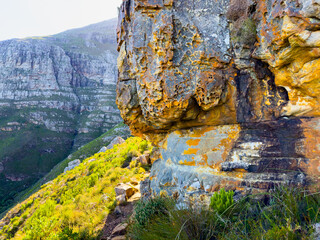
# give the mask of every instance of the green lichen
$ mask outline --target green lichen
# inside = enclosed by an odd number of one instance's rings
[[[246,45],[250,46],[254,44],[256,40],[256,35],[257,29],[256,31],[256,26],[255,22],[251,19],[249,18],[247,18],[244,20],[240,22],[239,26],[235,26],[231,33],[231,39],[235,45],[237,43],[241,45]]]

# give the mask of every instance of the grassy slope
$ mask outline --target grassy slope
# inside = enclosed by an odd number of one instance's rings
[[[31,185],[45,173],[58,163],[60,159],[64,159],[67,155],[69,151],[66,148],[67,145],[71,149],[72,143],[71,136],[66,133],[61,133],[58,137],[56,133],[41,127],[36,127],[31,125],[27,125],[17,132],[11,133],[11,135],[4,133],[0,133],[0,149],[5,150],[0,153],[6,154],[16,161],[8,161],[6,165],[6,171],[0,174],[0,212],[4,211],[14,200],[18,192],[24,190],[26,185]],[[16,176],[23,176],[28,175],[28,177],[24,178],[20,181],[8,181],[5,176],[5,174],[9,174],[14,172]],[[54,155],[44,150],[46,149],[53,149]]]
[[[127,129],[125,124],[121,123],[110,130],[96,139],[85,145],[58,164],[44,177],[39,180],[29,188],[22,192],[17,195],[14,199],[13,203],[17,203],[22,201],[29,197],[32,194],[39,190],[43,184],[56,178],[59,174],[63,173],[65,167],[67,167],[69,162],[78,159],[83,160],[88,157],[93,155],[99,151],[101,147],[106,146],[112,141],[114,137],[119,136],[126,138],[130,136],[130,132]],[[0,216],[1,218],[4,214],[3,212]]]
[[[55,179],[42,186],[40,190],[31,196],[26,200],[9,211],[5,217],[0,222],[0,239],[79,239],[94,239],[99,236],[101,230],[104,224],[104,220],[110,211],[115,205],[115,196],[114,187],[121,182],[127,182],[134,178],[138,180],[145,178],[145,170],[135,164],[131,164],[132,169],[122,168],[123,163],[129,160],[134,156],[138,156],[144,152],[151,149],[151,145],[147,142],[138,138],[128,138],[125,143],[118,145],[104,153],[98,153],[83,161],[79,166],[72,170],[60,175]]]

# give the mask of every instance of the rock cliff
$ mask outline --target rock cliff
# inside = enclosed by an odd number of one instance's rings
[[[117,74],[116,63],[116,20],[114,19],[83,28],[71,30],[52,36],[9,40],[0,42],[0,205],[13,195],[48,172],[55,165],[66,157],[69,153],[104,133],[122,120],[115,103],[116,78]]]
[[[153,164],[150,180],[151,189],[156,193],[163,191],[181,197],[206,195],[223,187],[241,192],[266,190],[281,183],[300,185],[317,184],[320,167],[320,120],[319,115],[320,67],[320,2],[316,0],[221,0],[213,1],[191,0],[125,0],[121,8],[117,32],[119,57],[118,62],[119,75],[117,86],[117,103],[122,116],[135,134],[149,139],[160,147],[159,159]]]

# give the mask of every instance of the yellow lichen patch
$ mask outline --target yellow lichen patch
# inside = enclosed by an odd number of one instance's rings
[[[197,152],[201,149],[197,148],[189,148],[188,150],[184,150],[183,155],[186,155],[197,154]]]
[[[202,139],[189,139],[191,140],[187,140],[186,143],[188,146],[197,146],[201,140]]]
[[[195,166],[196,166],[196,162],[195,161],[191,161],[183,160],[185,161],[180,160],[179,163],[180,165]]]
[[[207,165],[208,167],[208,161],[207,163],[208,157],[206,154],[205,154],[201,155],[201,156],[203,163],[203,165]]]
[[[171,158],[168,158],[166,162],[168,164],[172,164],[172,162]]]
[[[235,169],[232,171],[236,172],[241,173],[245,173],[248,172],[244,169]]]
[[[213,176],[219,176],[226,177],[234,179],[244,179],[246,172],[240,172],[232,171],[228,172],[216,170],[217,169],[212,169],[210,168],[210,174]],[[199,173],[207,173],[209,169],[209,168],[198,168],[196,171]]]
[[[304,155],[308,160],[308,162],[301,162],[300,165],[303,170],[308,176],[312,183],[319,183],[320,181],[320,145],[320,122],[317,122],[317,120],[303,120],[301,125],[303,130],[303,136],[304,134],[303,143],[301,143],[305,146],[300,153]]]
[[[160,145],[162,149],[167,150],[167,138],[166,138],[162,141],[161,141]]]
[[[204,136],[204,134],[214,129],[214,127],[201,127],[203,128],[198,128],[193,131],[190,136],[193,137],[200,137]]]
[[[238,139],[240,131],[240,126],[238,125],[234,125],[227,131],[228,137],[222,140],[221,141],[218,147],[219,148],[221,149],[221,147],[224,151],[222,155],[222,159],[225,160],[226,160],[236,140]]]

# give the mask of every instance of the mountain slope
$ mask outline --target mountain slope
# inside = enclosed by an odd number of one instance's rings
[[[0,209],[10,204],[16,194],[21,191],[46,174],[55,165],[81,146],[99,136],[121,121],[119,113],[115,104],[115,84],[117,72],[116,68],[115,37],[116,19],[111,20],[47,37],[37,37],[22,39],[14,39],[0,42]]]
[[[124,163],[130,161],[133,157],[141,155],[146,151],[150,151],[152,147],[148,142],[139,138],[128,138],[126,142],[120,145],[115,145],[113,149],[108,150],[104,153],[98,153],[88,158],[76,168],[60,175],[55,179],[42,186],[40,190],[25,201],[12,209],[8,213],[0,222],[0,239],[95,239],[100,234],[103,227],[105,217],[115,205],[115,194],[114,187],[120,182],[124,183],[129,182],[131,178],[138,182],[146,177],[145,170],[134,163],[130,164],[130,168],[122,167]]]
[[[68,166],[68,163],[77,159],[79,159],[82,163],[82,161],[98,152],[103,146],[108,146],[113,139],[118,136],[122,137],[122,138],[126,139],[131,136],[129,128],[124,123],[120,123],[104,134],[83,146],[76,151],[71,154],[65,159],[52,168],[50,172],[40,179],[34,184],[30,187],[16,196],[14,200],[14,204],[15,204],[24,200],[34,193],[40,190],[41,186],[46,183],[53,180],[59,176],[60,174],[64,173],[64,169]],[[0,219],[2,215],[4,214],[0,214]]]

